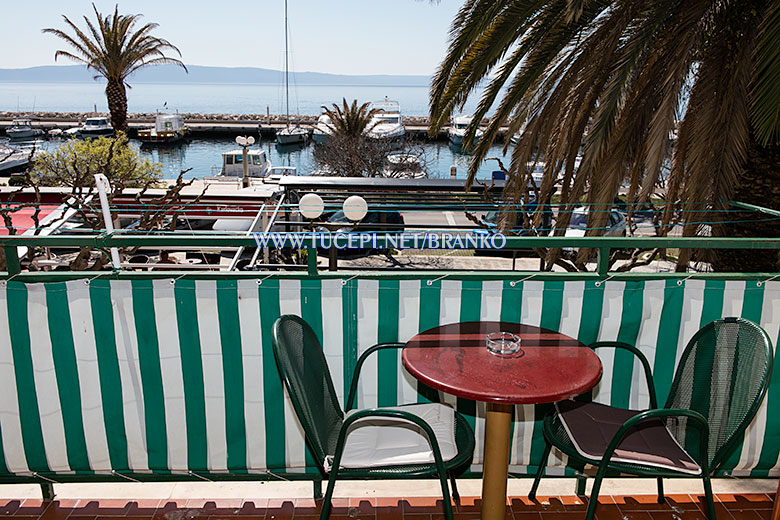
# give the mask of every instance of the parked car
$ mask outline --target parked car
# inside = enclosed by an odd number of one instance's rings
[[[476,234],[492,234],[497,232],[497,225],[501,212],[497,210],[487,212],[480,220],[481,227],[472,231]],[[515,222],[508,230],[502,231],[513,236],[528,236],[528,230],[524,228],[523,216],[523,212],[519,210],[515,212]],[[481,255],[514,255],[518,251],[527,251],[531,248],[505,248],[501,250],[476,250],[474,254]],[[545,236],[549,234],[552,221],[551,212],[546,212],[543,217],[540,228],[536,228],[536,234],[540,236]],[[536,211],[537,203],[532,200],[528,206],[528,212],[532,214]]]
[[[398,211],[369,211],[361,220],[356,223],[347,218],[342,210],[333,213],[323,224],[316,227],[317,232],[346,233],[382,233],[386,232],[393,233],[404,232],[405,224],[403,216]],[[376,251],[369,248],[353,249],[339,249],[338,253],[340,257],[351,256],[363,256]],[[329,250],[318,247],[320,252],[326,252]]]

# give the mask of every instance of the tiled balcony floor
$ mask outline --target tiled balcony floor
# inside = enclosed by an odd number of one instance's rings
[[[227,498],[213,499],[201,498],[171,499],[167,498],[99,499],[55,498],[51,503],[35,498],[0,498],[0,515],[20,520],[91,520],[125,517],[137,519],[172,520],[227,520],[231,519],[314,520],[319,513],[320,502],[309,498]],[[691,520],[706,519],[701,495],[675,494],[667,496],[667,504],[659,505],[653,495],[614,495],[601,497],[597,513],[598,520]],[[441,501],[431,497],[385,498],[335,498],[332,520],[443,520]],[[574,495],[541,497],[532,502],[526,496],[508,498],[507,520],[576,520],[584,517],[585,504]],[[716,494],[718,520],[769,520],[773,505],[773,496],[762,493]],[[479,515],[480,499],[473,497],[464,497],[455,509],[455,520],[477,519]]]

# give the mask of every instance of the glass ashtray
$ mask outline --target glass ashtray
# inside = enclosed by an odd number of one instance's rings
[[[521,344],[521,338],[514,334],[507,332],[494,332],[486,335],[486,348],[492,354],[500,356],[515,357],[522,355]]]

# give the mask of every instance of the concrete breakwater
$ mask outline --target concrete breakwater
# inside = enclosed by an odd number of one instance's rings
[[[203,113],[180,113],[195,136],[232,136],[259,133],[264,137],[273,137],[277,130],[285,126],[286,116],[274,114],[225,114]],[[24,118],[32,120],[32,125],[47,131],[54,129],[67,129],[80,125],[87,117],[110,116],[105,113],[83,112],[6,112],[0,111],[0,130],[4,135],[6,129],[11,127],[14,119]],[[432,141],[447,139],[446,129],[442,130],[437,136],[432,138],[428,136],[428,117],[403,116],[403,121],[409,134]],[[139,129],[154,125],[155,113],[128,113],[129,135],[134,137]],[[311,127],[317,122],[317,116],[307,115],[291,115],[290,120],[304,127]]]

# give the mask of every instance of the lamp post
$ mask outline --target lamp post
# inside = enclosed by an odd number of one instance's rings
[[[249,186],[248,163],[248,148],[255,143],[254,137],[250,136],[236,136],[235,141],[238,145],[242,147],[242,161],[243,167],[242,186],[245,188]]]

